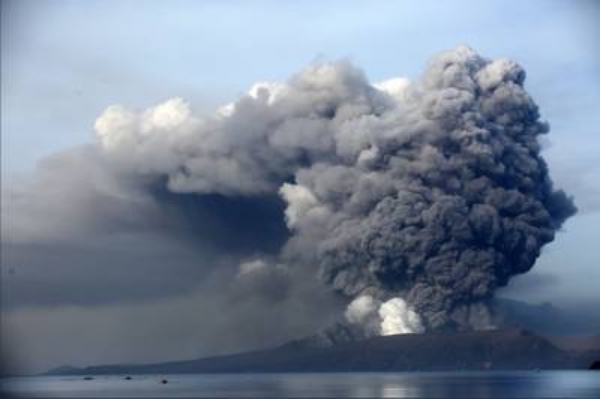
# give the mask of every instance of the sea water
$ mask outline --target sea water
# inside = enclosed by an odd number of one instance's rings
[[[3,396],[22,397],[259,397],[263,398],[284,397],[387,397],[412,398],[416,397],[445,398],[600,398],[600,373],[592,371],[545,371],[503,372],[490,371],[486,372],[413,372],[391,373],[306,373],[254,374],[132,375],[130,380],[123,375],[103,376],[57,376],[4,378],[0,381]]]

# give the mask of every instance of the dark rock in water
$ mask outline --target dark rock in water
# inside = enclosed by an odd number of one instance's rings
[[[131,376],[127,376],[123,379],[127,380],[131,380],[133,378]]]
[[[163,384],[167,384],[168,382],[168,380],[164,379],[160,382]]]
[[[92,380],[95,378],[87,376],[82,379],[86,380]]]
[[[589,370],[600,370],[600,360],[596,360],[598,361],[595,361],[590,365]]]

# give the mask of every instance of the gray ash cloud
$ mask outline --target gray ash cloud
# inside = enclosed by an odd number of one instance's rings
[[[548,132],[548,124],[540,119],[538,108],[524,88],[525,70],[507,59],[487,60],[468,47],[461,46],[433,57],[421,78],[412,82],[400,77],[372,85],[361,70],[346,61],[311,65],[284,83],[257,83],[248,94],[207,117],[195,116],[187,102],[177,98],[141,112],[111,105],[96,121],[97,142],[85,150],[94,156],[77,158],[82,171],[47,169],[37,186],[46,190],[43,198],[13,197],[12,229],[4,236],[21,244],[43,233],[80,234],[80,223],[98,227],[102,234],[125,224],[130,231],[153,229],[179,235],[217,260],[211,263],[223,267],[223,257],[237,266],[254,262],[264,265],[259,273],[270,283],[245,284],[246,288],[269,286],[279,299],[299,284],[305,294],[315,278],[349,301],[368,294],[378,304],[400,297],[419,315],[424,328],[485,328],[493,322],[488,304],[497,288],[508,284],[512,276],[529,271],[544,245],[552,241],[565,220],[576,212],[572,199],[552,185],[547,165],[540,154],[539,136]],[[31,208],[39,213],[75,214],[67,229],[58,221],[32,217]],[[107,209],[93,205],[101,199],[99,192],[124,206]],[[69,189],[85,191],[76,195],[77,207],[69,208]],[[268,270],[274,270],[274,277],[267,280]],[[75,216],[85,211],[85,219]],[[240,273],[238,279],[253,273]]]

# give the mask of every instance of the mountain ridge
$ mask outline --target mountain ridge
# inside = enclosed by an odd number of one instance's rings
[[[280,372],[410,371],[481,370],[587,368],[592,361],[600,357],[600,351],[571,352],[560,349],[549,341],[527,330],[517,328],[463,332],[431,332],[427,333],[380,336],[334,343],[326,345],[313,337],[292,341],[274,348],[187,360],[145,364],[124,364],[102,365],[49,371],[44,375],[158,374]]]

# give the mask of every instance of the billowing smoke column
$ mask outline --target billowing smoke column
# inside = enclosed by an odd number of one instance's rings
[[[317,267],[320,279],[351,301],[345,317],[375,334],[392,334],[444,328],[486,328],[493,323],[487,304],[497,288],[506,285],[512,276],[529,271],[544,245],[551,241],[563,222],[576,211],[572,201],[563,192],[554,190],[536,137],[548,131],[548,125],[539,120],[538,108],[524,89],[525,70],[507,59],[487,60],[465,45],[433,57],[421,79],[413,82],[399,78],[371,85],[362,72],[347,62],[311,65],[285,83],[259,83],[245,97],[222,108],[211,118],[194,117],[188,104],[179,98],[138,113],[113,105],[95,123],[102,153],[123,173],[165,183],[167,191],[231,197],[279,196],[285,200],[285,220],[292,235],[277,257],[291,267]]]

